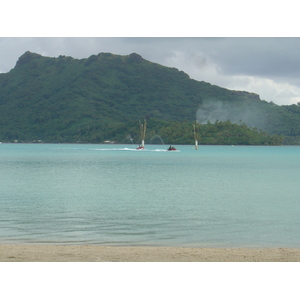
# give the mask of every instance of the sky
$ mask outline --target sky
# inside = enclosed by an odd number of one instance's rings
[[[18,59],[24,52],[29,51],[45,56],[56,57],[64,55],[79,59],[86,58],[91,55],[106,52],[122,55],[127,55],[134,52],[139,54],[145,59],[169,67],[174,67],[186,73],[193,79],[206,82],[233,90],[241,90],[255,93],[260,95],[261,100],[271,101],[279,105],[288,105],[300,102],[300,38],[253,37],[195,37],[191,38],[185,37],[83,37],[5,37],[0,39],[0,72],[5,73],[14,67]]]
[[[169,67],[174,67],[186,73],[193,79],[206,82],[233,90],[247,91],[258,94],[261,99],[279,105],[290,105],[300,103],[300,39],[296,34],[298,16],[292,6],[288,7],[288,18],[283,19],[286,14],[285,8],[276,3],[272,3],[272,15],[268,4],[264,5],[264,1],[253,1],[251,6],[241,7],[238,1],[229,0],[224,3],[213,0],[208,5],[195,6],[196,1],[186,0],[184,7],[169,1],[153,0],[149,6],[141,6],[140,1],[130,0],[125,2],[112,0],[109,5],[93,6],[96,1],[86,0],[84,6],[75,3],[72,7],[62,1],[53,0],[49,6],[41,14],[27,10],[40,2],[32,0],[19,2],[16,10],[15,1],[11,0],[7,12],[14,14],[14,19],[10,18],[9,13],[2,13],[0,20],[0,28],[6,28],[0,38],[0,72],[5,73],[12,69],[21,55],[27,51],[35,52],[44,56],[56,57],[64,55],[79,59],[103,52],[108,52],[121,55],[127,55],[134,52],[139,54],[145,59]],[[18,26],[7,26],[13,24],[12,20],[21,20]],[[259,2],[259,9],[254,5]]]

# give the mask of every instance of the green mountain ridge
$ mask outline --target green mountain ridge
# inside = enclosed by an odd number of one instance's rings
[[[197,119],[204,127],[207,123],[225,124],[234,123],[254,128],[257,135],[261,134],[261,129],[270,135],[284,135],[289,143],[298,143],[300,135],[300,109],[297,105],[279,106],[261,100],[257,94],[241,91],[233,91],[202,81],[193,80],[185,73],[174,68],[166,67],[146,60],[136,53],[124,56],[107,53],[100,53],[84,59],[76,59],[62,55],[57,58],[47,57],[27,51],[18,60],[15,67],[7,73],[0,74],[0,141],[25,141],[42,140],[46,142],[85,142],[98,143],[108,139],[124,143],[131,136],[138,141],[139,129],[138,120],[147,118],[149,135],[160,135],[169,143],[173,143],[169,133],[163,131],[167,128],[173,132],[176,124],[180,124],[190,132],[189,138],[187,132],[175,135],[174,139],[179,143],[193,142],[192,124]],[[213,142],[219,143],[220,139]]]

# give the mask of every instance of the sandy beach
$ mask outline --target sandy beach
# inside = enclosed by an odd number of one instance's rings
[[[2,244],[0,247],[0,262],[300,262],[300,249],[289,248],[261,249],[231,248],[195,248],[173,247],[119,247],[97,246],[86,245],[74,246],[70,245],[66,246],[56,245],[12,245]]]

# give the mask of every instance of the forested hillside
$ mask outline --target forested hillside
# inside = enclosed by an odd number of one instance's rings
[[[246,92],[231,91],[202,81],[191,80],[184,72],[147,61],[135,53],[125,56],[103,53],[93,55],[86,59],[74,59],[70,57],[60,56],[58,58],[44,57],[38,54],[27,52],[20,57],[15,66],[10,72],[0,75],[0,141],[9,142],[16,140],[26,142],[38,141],[51,142],[84,142],[99,143],[109,139],[122,143],[131,135],[138,140],[139,120],[149,119],[148,134],[149,143],[152,135],[160,135],[169,143],[193,143],[192,123],[196,121],[203,124],[202,129],[214,126],[220,130],[220,124],[227,127],[227,137],[233,125],[251,131],[269,138],[276,134],[275,141],[281,135],[285,135],[285,141],[297,144],[300,136],[300,109],[297,105],[287,106],[278,106],[260,99],[258,95]],[[219,131],[219,138],[210,138],[207,131],[206,137],[203,130],[202,141],[209,143],[227,143]],[[257,142],[242,141],[237,138],[235,144],[256,144]],[[181,134],[179,128],[181,126],[188,128],[186,134]],[[274,138],[272,143],[265,140],[261,144],[274,144]],[[169,127],[172,132],[172,139],[168,131]],[[157,123],[161,122],[158,129]]]

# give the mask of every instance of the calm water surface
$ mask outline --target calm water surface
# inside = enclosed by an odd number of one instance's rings
[[[197,151],[191,146],[175,146],[180,151],[172,152],[164,151],[169,146],[151,145],[144,151],[136,151],[133,145],[0,144],[0,243],[44,243],[67,244],[130,245],[217,247],[300,247],[300,202],[299,198],[300,166],[300,147],[278,146],[273,147],[253,146],[200,146]]]

